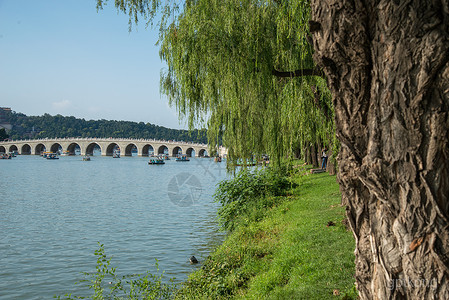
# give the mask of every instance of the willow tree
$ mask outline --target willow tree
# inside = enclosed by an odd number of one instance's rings
[[[312,27],[316,61],[325,71],[333,97],[337,136],[342,145],[339,157],[339,180],[348,215],[356,240],[356,281],[362,299],[449,299],[449,134],[449,2],[432,0],[388,1],[373,0],[357,1],[312,0]]]
[[[162,91],[169,96],[170,102],[176,105],[182,115],[189,118],[190,124],[194,123],[199,115],[208,115],[209,142],[215,146],[221,138],[228,151],[229,159],[235,159],[265,153],[271,154],[278,163],[282,157],[291,155],[292,146],[296,143],[316,142],[322,140],[328,141],[332,135],[332,109],[324,80],[316,75],[320,72],[305,73],[283,72],[283,70],[314,70],[311,45],[306,41],[309,16],[308,2],[299,1],[281,4],[270,1],[201,0],[186,2],[181,13],[162,31],[161,42],[161,58],[168,63],[168,71],[162,75],[161,82]]]
[[[160,56],[167,64],[168,70],[161,75],[161,90],[178,109],[181,116],[187,118],[191,127],[203,122],[207,123],[209,142],[212,148],[222,142],[227,149],[230,161],[269,153],[275,162],[280,162],[282,158],[291,156],[294,147],[303,147],[308,144],[331,143],[333,136],[333,112],[330,94],[320,71],[314,69],[311,45],[307,42],[310,5],[307,1],[272,1],[208,0],[186,1],[179,7],[174,2],[129,0],[115,2],[118,9],[130,15],[131,22],[141,16],[150,21],[157,11],[161,11],[160,30]],[[104,1],[98,1],[100,7]]]

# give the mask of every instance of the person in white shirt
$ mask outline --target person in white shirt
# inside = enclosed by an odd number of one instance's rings
[[[327,160],[328,158],[326,153],[327,149],[325,147],[322,152],[322,157],[321,155],[322,160],[322,164],[321,168],[324,169],[326,169],[327,164]]]

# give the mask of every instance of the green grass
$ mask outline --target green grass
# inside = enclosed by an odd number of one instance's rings
[[[177,295],[179,299],[352,299],[357,297],[354,286],[354,238],[342,222],[344,218],[344,208],[340,206],[340,195],[335,176],[330,176],[326,173],[309,175],[295,175],[290,179],[299,185],[283,197],[276,197],[269,202],[275,203],[272,207],[256,212],[258,216],[257,220],[241,220],[234,231],[229,234],[223,244],[214,251],[199,270],[191,274]],[[327,226],[331,220],[336,226]]]

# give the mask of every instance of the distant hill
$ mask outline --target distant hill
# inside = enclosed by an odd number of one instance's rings
[[[170,140],[196,142],[203,143],[207,143],[207,134],[205,129],[192,131],[172,129],[148,123],[139,122],[104,120],[88,120],[76,118],[72,116],[68,117],[60,115],[53,116],[48,114],[41,116],[28,116],[24,114],[12,111],[6,114],[5,118],[12,126],[9,135],[11,139],[44,138],[86,137],[101,137],[126,138]]]

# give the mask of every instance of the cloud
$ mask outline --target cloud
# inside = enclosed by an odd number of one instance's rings
[[[52,104],[52,108],[54,111],[61,112],[65,111],[73,107],[72,102],[69,100],[64,100],[57,102],[53,102]]]

